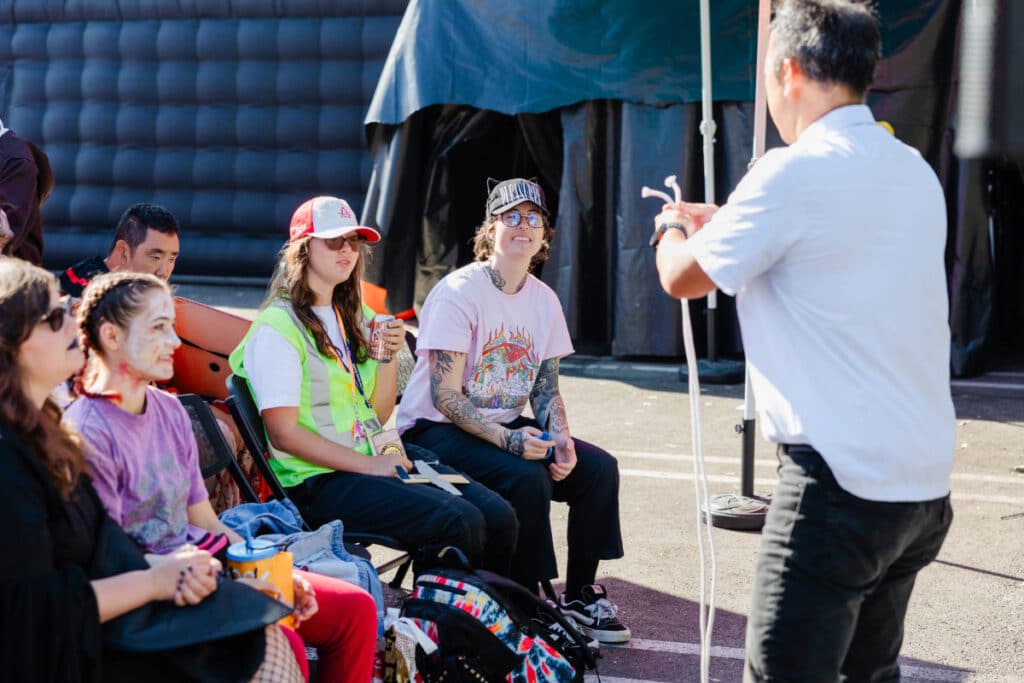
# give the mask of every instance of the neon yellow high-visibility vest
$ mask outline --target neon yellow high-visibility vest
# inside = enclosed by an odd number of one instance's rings
[[[302,366],[302,388],[298,413],[298,424],[332,442],[345,446],[365,455],[372,456],[370,444],[365,438],[356,443],[353,428],[357,418],[364,422],[376,419],[376,414],[357,396],[351,375],[344,370],[335,359],[320,353],[312,336],[299,319],[287,300],[279,299],[259,313],[243,340],[231,354],[229,360],[232,371],[248,381],[249,377],[244,364],[245,348],[254,331],[263,325],[268,325],[284,337],[299,353]],[[296,486],[311,476],[334,471],[279,450],[270,445],[271,454],[270,465],[284,487]],[[368,399],[373,393],[376,381],[377,361],[368,358],[357,367]],[[367,320],[373,319],[374,311],[363,305],[364,333],[368,335]]]

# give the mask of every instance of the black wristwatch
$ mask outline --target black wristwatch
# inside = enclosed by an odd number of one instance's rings
[[[668,223],[664,223],[655,231],[650,240],[650,245],[652,248],[656,248],[666,232],[670,229],[679,229],[688,239],[688,231],[683,223],[669,222]]]

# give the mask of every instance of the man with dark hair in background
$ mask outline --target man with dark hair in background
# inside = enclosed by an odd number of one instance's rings
[[[955,422],[949,384],[950,335],[943,254],[946,236],[946,211],[940,183],[921,155],[878,126],[864,102],[881,49],[877,19],[867,3],[850,0],[786,0],[778,5],[771,27],[765,70],[768,109],[786,147],[768,151],[741,181],[724,206],[684,203],[667,205],[656,221],[657,264],[662,286],[675,298],[697,298],[716,287],[736,296],[747,359],[765,438],[778,444],[779,479],[763,532],[747,629],[745,680],[779,682],[898,681],[904,619],[917,572],[936,558],[952,520],[949,493]]]
[[[106,257],[92,257],[81,261],[66,269],[60,276],[60,284],[63,293],[78,298],[89,281],[97,275],[108,272],[127,271],[152,274],[166,281],[172,274],[179,251],[179,226],[173,215],[162,207],[140,202],[128,208],[119,219],[110,251]]]
[[[43,249],[42,221],[39,209],[53,191],[54,181],[47,155],[30,141],[19,137],[0,120],[0,209],[6,216],[6,230],[0,240],[3,244],[0,253],[19,258],[41,266]]]

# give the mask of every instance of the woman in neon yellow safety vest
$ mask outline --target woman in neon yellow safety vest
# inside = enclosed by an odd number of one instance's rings
[[[386,534],[413,548],[456,545],[477,565],[506,574],[516,545],[518,526],[515,513],[504,499],[475,481],[459,486],[461,497],[429,485],[406,485],[398,475],[411,468],[414,459],[437,463],[431,451],[410,445],[404,453],[375,453],[371,441],[394,411],[397,381],[396,362],[370,358],[368,324],[375,314],[361,302],[361,277],[368,246],[381,240],[377,230],[360,225],[346,201],[333,197],[316,197],[302,204],[293,215],[289,235],[263,307],[243,341],[231,356],[232,371],[247,379],[266,426],[272,453],[271,466],[307,521],[315,526],[339,518],[350,532]],[[404,326],[394,319],[385,330],[385,346],[394,354],[404,343]],[[439,472],[455,472],[442,465],[435,465]]]

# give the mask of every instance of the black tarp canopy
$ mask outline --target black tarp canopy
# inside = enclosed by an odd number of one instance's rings
[[[688,197],[702,197],[698,0],[676,3],[653,0],[525,0],[512,6],[458,0],[413,2],[408,5],[365,119],[374,167],[362,218],[389,237],[370,268],[369,279],[386,288],[392,311],[418,305],[441,276],[472,258],[467,242],[483,215],[486,176],[536,175],[553,201],[557,231],[550,258],[540,274],[560,296],[578,349],[624,356],[679,356],[679,308],[659,290],[647,238],[657,202],[640,199],[639,188],[675,173]],[[985,164],[962,164],[952,155],[953,109],[961,3],[954,0],[889,0],[879,4],[884,52],[868,102],[878,118],[890,121],[901,139],[922,151],[945,184],[951,220],[947,263],[950,275],[954,373],[965,374],[982,368],[992,312],[993,261],[981,253],[991,246],[983,179],[991,172]],[[717,0],[711,5],[713,88],[717,124],[716,187],[722,202],[744,172],[751,155],[752,109],[756,47],[756,0]],[[725,353],[742,351],[737,326],[727,297],[718,335]],[[698,326],[703,304],[694,302]]]

